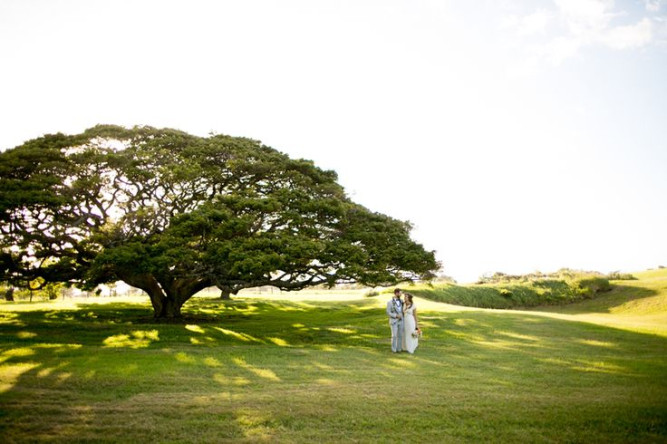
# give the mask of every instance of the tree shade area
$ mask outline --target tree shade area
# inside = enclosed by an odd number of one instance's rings
[[[434,254],[410,238],[411,224],[371,211],[351,201],[337,182],[337,173],[317,168],[311,161],[291,158],[254,140],[220,135],[199,137],[171,129],[99,125],[76,135],[47,135],[0,153],[0,279],[16,286],[37,286],[60,282],[91,289],[100,284],[121,281],[148,293],[156,317],[179,317],[182,305],[201,289],[214,286],[227,296],[245,288],[270,285],[285,290],[296,290],[315,285],[357,282],[368,285],[391,285],[398,282],[431,279],[439,267]]]

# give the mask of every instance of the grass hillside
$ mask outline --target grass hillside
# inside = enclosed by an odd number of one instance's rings
[[[617,286],[600,297],[571,305],[530,311],[473,309],[416,298],[424,334],[415,355],[391,354],[385,307],[388,294],[365,299],[361,293],[286,294],[247,296],[228,302],[199,297],[187,304],[183,324],[153,324],[147,299],[105,300],[0,304],[0,434],[3,442],[184,442],[414,442],[648,443],[667,442],[667,339],[665,273],[651,272]]]
[[[633,274],[638,280],[611,281],[612,287],[611,291],[596,298],[572,305],[559,308],[560,312],[569,313],[594,312],[636,316],[637,315],[662,315],[667,313],[667,269],[658,269]]]
[[[611,291],[604,293],[593,299],[558,307],[540,307],[537,311],[554,315],[561,318],[594,323],[667,336],[667,269],[657,269],[633,274],[638,280],[611,281],[612,287]]]
[[[613,282],[622,287],[627,282],[632,282],[636,279],[619,281],[610,281],[607,277],[598,274],[567,271],[539,277],[529,276],[518,276],[506,277],[500,281],[478,284],[459,285],[448,283],[431,286],[421,285],[408,288],[411,293],[435,301],[471,307],[507,309],[514,308],[524,308],[548,305],[564,305],[599,298],[612,290]],[[655,273],[660,277],[664,270],[660,270]],[[635,286],[627,288],[642,288]]]

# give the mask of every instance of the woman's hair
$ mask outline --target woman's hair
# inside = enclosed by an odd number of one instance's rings
[[[410,305],[413,305],[413,295],[409,293],[404,293],[407,300],[409,301]]]

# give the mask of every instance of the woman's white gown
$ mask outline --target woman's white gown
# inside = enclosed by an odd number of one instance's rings
[[[404,319],[403,350],[413,354],[418,345],[418,337],[414,337],[413,334],[415,332],[416,322],[414,315],[415,305],[413,305],[406,309],[404,315]]]

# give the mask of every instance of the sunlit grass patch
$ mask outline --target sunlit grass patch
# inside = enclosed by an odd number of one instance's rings
[[[588,372],[614,373],[621,374],[630,374],[631,372],[626,368],[619,365],[608,363],[610,362],[598,361],[582,360],[578,360],[576,364],[572,366],[572,369],[577,370]]]
[[[175,358],[178,362],[186,364],[196,364],[197,360],[193,356],[183,352],[179,352],[174,355]]]
[[[17,364],[5,365],[0,364],[0,393],[5,392],[15,387],[16,383],[23,374],[39,367],[39,364],[34,362],[26,362]]]
[[[604,347],[611,348],[615,346],[612,342],[606,341],[602,341],[586,339],[580,339],[576,341],[586,345],[591,345],[600,347]]]
[[[273,343],[278,346],[283,347],[288,347],[289,345],[289,343],[285,340],[281,338],[275,337],[268,337],[267,340]]]
[[[159,334],[157,330],[144,331],[142,330],[131,331],[131,334],[121,334],[108,337],[103,342],[106,347],[116,347],[139,348],[148,347],[153,341],[159,341]]]
[[[197,333],[201,333],[201,334],[205,333],[205,331],[201,326],[197,325],[186,325],[185,328],[186,329],[193,332]]]
[[[347,334],[354,334],[358,331],[347,328],[343,328],[337,327],[339,328],[329,327],[327,330],[338,333]]]
[[[228,329],[220,327],[214,327],[214,329],[224,334],[225,335],[244,342],[261,342],[259,339],[251,335],[245,333],[241,333]]]
[[[4,359],[4,360],[8,359],[12,357],[23,357],[30,356],[35,354],[35,350],[30,347],[20,347],[18,348],[14,348],[3,351],[1,355],[0,354],[0,359]]]
[[[33,338],[37,336],[37,334],[33,332],[24,331],[20,331],[16,334],[19,339],[29,339]]]

